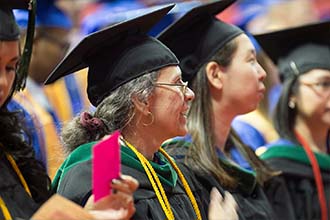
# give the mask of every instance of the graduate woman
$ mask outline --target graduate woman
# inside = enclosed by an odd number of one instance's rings
[[[14,92],[18,91],[23,88],[27,73],[24,71],[28,68],[29,54],[31,50],[33,35],[33,19],[34,15],[35,1],[11,0],[10,1],[2,0],[0,2],[0,171],[0,219],[10,220],[18,218],[23,219],[29,219],[33,214],[51,195],[50,180],[46,173],[45,167],[35,158],[34,150],[23,138],[23,134],[24,128],[23,124],[24,118],[18,118],[18,112],[9,112],[6,107]],[[111,184],[119,191],[116,197],[106,197],[101,203],[95,204],[100,209],[111,209],[116,205],[121,204],[121,208],[126,212],[120,216],[124,218],[130,218],[134,211],[134,205],[126,202],[132,199],[132,194],[137,185],[136,181],[131,178],[124,177],[122,181],[118,180],[120,184]],[[20,56],[19,31],[12,12],[13,8],[29,9],[31,23],[25,49],[28,53],[24,53],[22,57]],[[60,210],[54,209],[59,205],[51,203],[42,207],[42,210],[46,210],[46,215],[42,214],[42,218],[38,215],[34,216],[35,219],[54,219],[60,216],[65,219],[71,219],[70,215],[66,215],[73,212],[68,207]],[[105,219],[112,219],[110,214],[115,212],[107,211],[94,211],[93,215],[96,217],[107,217]],[[128,186],[132,186],[132,190],[128,190]],[[91,216],[86,214],[91,219],[95,219]],[[62,198],[60,201],[67,201]],[[80,210],[83,213],[88,212]]]
[[[89,198],[92,190],[91,179],[91,150],[93,145],[104,136],[117,130],[121,131],[121,151],[122,173],[130,175],[139,180],[139,187],[134,196],[136,212],[132,219],[207,219],[205,209],[210,201],[204,201],[202,187],[196,183],[192,174],[184,167],[178,167],[175,162],[160,146],[166,139],[187,133],[186,118],[189,102],[194,99],[194,94],[182,80],[177,58],[170,50],[157,40],[146,34],[156,22],[160,20],[174,5],[155,9],[149,13],[115,25],[86,37],[59,65],[47,81],[49,83],[63,76],[85,67],[89,67],[87,92],[90,101],[97,108],[94,114],[83,112],[64,128],[62,137],[65,147],[72,152],[61,167],[54,181],[54,186],[58,193],[83,206]],[[229,201],[226,211],[233,211],[233,216],[236,217],[235,206],[231,197],[224,201]],[[218,218],[226,212],[219,213],[215,209]],[[231,215],[225,214],[225,218],[233,219]],[[219,201],[224,204],[223,200],[218,197]]]
[[[290,219],[290,212],[278,211],[288,209],[286,203],[282,203],[286,190],[285,186],[273,181],[273,177],[276,173],[267,167],[255,154],[250,148],[244,145],[231,128],[232,120],[238,115],[246,113],[255,109],[262,98],[265,88],[263,82],[266,76],[265,72],[256,60],[256,54],[254,46],[244,32],[237,27],[218,20],[215,16],[234,2],[233,0],[217,1],[194,8],[163,32],[157,37],[176,54],[180,62],[183,74],[183,79],[189,81],[189,85],[195,93],[195,99],[192,103],[188,116],[188,130],[189,135],[171,140],[165,149],[176,158],[181,159],[185,164],[194,169],[204,187],[210,190],[213,186],[223,187],[231,192],[235,198],[239,207],[238,212],[240,219],[273,219],[277,217],[284,219]],[[249,172],[238,165],[238,158],[242,158],[252,167],[254,172]],[[271,203],[277,206],[273,208],[266,196],[262,186],[267,186],[270,192]]]
[[[272,167],[282,171],[282,176],[287,184],[294,209],[295,218],[303,220],[314,219],[330,220],[330,138],[329,134],[330,122],[330,22],[323,22],[257,35],[256,39],[269,56],[278,67],[283,86],[281,94],[274,113],[274,125],[281,138],[270,145],[268,150],[262,156]]]

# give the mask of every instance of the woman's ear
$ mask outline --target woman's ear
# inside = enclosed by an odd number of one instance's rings
[[[132,97],[132,101],[134,105],[136,110],[142,114],[144,115],[148,115],[150,111],[149,109],[150,105],[149,107],[149,102],[147,101],[143,101],[139,99],[136,95],[133,95]]]
[[[217,62],[213,61],[209,62],[208,62],[205,68],[206,75],[210,84],[214,87],[218,89],[221,89],[223,86],[223,69]]]

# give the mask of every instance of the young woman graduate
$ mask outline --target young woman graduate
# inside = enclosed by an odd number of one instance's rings
[[[50,184],[50,180],[46,173],[45,167],[35,157],[33,148],[24,140],[24,118],[18,117],[18,112],[11,112],[7,110],[7,105],[11,99],[14,92],[24,88],[32,45],[35,7],[35,1],[11,0],[1,0],[0,3],[0,171],[0,219],[8,220],[18,218],[23,219],[28,219],[40,206],[44,202],[51,196]],[[106,197],[105,201],[112,201],[112,204],[106,204],[102,199],[102,204],[98,203],[100,209],[111,209],[115,203],[121,203],[123,209],[130,208],[131,211],[122,216],[130,218],[134,211],[134,206],[131,204],[126,206],[124,203],[131,198],[134,190],[126,190],[128,186],[137,186],[137,183],[129,178],[123,177],[125,179],[118,184],[112,184],[114,188],[119,191],[117,197]],[[25,47],[22,57],[20,56],[19,31],[12,12],[13,8],[29,9],[30,17],[30,24]],[[65,214],[72,212],[72,210],[64,209],[54,215],[54,204],[49,204],[42,207],[48,211],[44,219],[54,218],[59,215],[63,217],[69,217]],[[104,211],[94,212],[95,217],[104,216],[111,213]]]
[[[26,76],[26,68],[29,62],[29,54],[25,53],[20,59],[19,31],[12,12],[12,8],[20,8],[27,9],[30,5],[30,24],[26,47],[24,51],[31,52],[32,48],[31,39],[31,31],[33,36],[33,2],[23,1],[6,1],[2,0],[0,3],[0,92],[0,134],[0,167],[1,171],[0,180],[1,187],[0,194],[0,219],[10,219],[14,217],[26,218],[31,216],[34,211],[38,208],[40,204],[47,200],[51,194],[50,191],[50,181],[42,164],[35,159],[34,151],[32,147],[22,139],[24,128],[23,129],[22,119],[18,117],[18,113],[8,111],[7,105],[11,99],[14,92],[23,89]]]
[[[238,212],[240,219],[273,219],[277,217],[284,219],[290,219],[292,215],[289,211],[284,212],[279,210],[287,209],[285,197],[286,187],[272,178],[276,173],[267,167],[255,154],[251,149],[242,143],[231,127],[231,123],[235,116],[246,113],[255,109],[262,98],[265,89],[263,83],[266,73],[257,62],[255,48],[247,36],[242,30],[235,26],[223,22],[215,18],[215,15],[221,12],[234,2],[233,0],[225,0],[210,3],[194,8],[157,37],[174,52],[178,57],[183,74],[183,79],[189,81],[189,85],[195,93],[196,97],[192,103],[188,116],[188,136],[175,138],[167,143],[166,149],[173,156],[193,168],[203,186],[209,190],[214,186],[227,189],[232,193],[239,207]],[[237,157],[242,158],[248,162],[253,169],[254,173],[248,171],[239,166],[237,162]],[[265,186],[271,193],[271,206],[261,186]],[[272,212],[274,207],[276,213]]]
[[[320,219],[325,220],[330,219],[330,143],[329,135],[330,119],[330,22],[322,22],[263,34],[255,36],[260,45],[278,67],[281,80],[283,84],[282,91],[274,113],[274,125],[281,138],[270,145],[268,150],[261,157],[275,169],[283,171],[281,175],[287,184],[294,209],[295,218],[304,220],[311,219]]]

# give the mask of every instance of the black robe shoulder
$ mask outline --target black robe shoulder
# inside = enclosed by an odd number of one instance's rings
[[[287,186],[292,203],[295,219],[304,220],[312,220],[321,219],[321,213],[317,189],[313,173],[312,167],[302,147],[272,146],[261,157],[274,169],[282,171],[280,178]],[[319,164],[324,187],[325,197],[327,201],[328,212],[330,209],[330,155],[315,153],[316,158]]]
[[[77,159],[72,166],[67,167],[68,169],[62,166],[61,170],[65,170],[55,185],[57,193],[69,199],[82,206],[85,205],[92,192],[92,182],[91,184],[92,171],[91,160],[81,160],[81,158],[75,158]],[[121,172],[126,175],[130,175],[139,181],[139,188],[134,194],[134,200],[136,209],[136,213],[133,217],[133,220],[144,219],[162,220],[166,218],[164,213],[153,189],[146,174],[134,168],[121,164]],[[163,183],[163,186],[172,209],[175,219],[196,219],[196,214],[180,180],[178,180],[174,188]],[[195,196],[197,202],[203,219],[207,219],[206,210],[209,202],[207,197],[204,196],[204,188],[200,186],[198,182],[195,182],[193,174],[183,165],[179,165],[180,168],[190,186],[191,189]],[[90,150],[89,149],[83,153],[89,154]]]
[[[0,173],[1,171],[0,180],[0,197],[4,202],[12,218],[29,219],[33,214],[39,207],[39,205],[35,203],[33,199],[29,196],[23,187],[16,173],[13,169],[11,165],[4,156],[0,160]],[[0,208],[0,219],[5,219],[2,211]]]
[[[230,166],[229,163],[227,167],[222,167],[232,176],[234,176],[239,179],[238,183],[238,187],[235,189],[227,189],[222,186],[219,182],[213,175],[196,170],[194,170],[195,175],[200,184],[209,192],[211,191],[212,187],[216,187],[220,192],[228,191],[232,194],[236,201],[239,207],[237,211],[240,220],[267,220],[278,219],[274,212],[272,207],[262,187],[257,183],[255,178],[252,174],[245,172],[241,169],[235,166]],[[168,141],[164,146],[165,150],[166,150],[179,162],[184,163],[188,148],[192,144],[185,141]]]

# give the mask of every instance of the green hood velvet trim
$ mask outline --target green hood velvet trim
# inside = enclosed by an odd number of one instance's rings
[[[236,179],[238,185],[237,186],[237,190],[243,193],[248,195],[252,194],[257,184],[257,181],[255,176],[255,172],[250,171],[236,165],[229,161],[227,161],[219,157],[219,161],[221,165],[228,174]]]
[[[92,159],[92,147],[98,142],[91,142],[80,146],[70,154],[62,164],[56,174],[53,180],[52,184],[52,188],[56,191],[61,182],[62,177],[73,167],[78,164]],[[152,166],[157,174],[161,182],[170,186],[173,187],[175,186],[178,178],[178,176],[176,172],[171,165],[167,160],[162,154],[157,152],[157,156],[162,163],[162,165],[149,161]],[[134,153],[128,148],[124,146],[121,146],[121,158],[122,164],[141,171],[144,172],[144,170],[140,162]]]
[[[93,146],[98,142],[89,142],[91,143],[84,144],[75,149],[65,160],[60,167],[57,172],[52,182],[52,188],[56,191],[61,183],[62,177],[66,176],[65,175],[71,168],[80,163],[90,160],[92,155],[92,146]]]
[[[161,182],[173,187],[175,186],[178,178],[178,176],[176,172],[169,162],[167,160],[162,154],[157,152],[156,154],[162,163],[162,165],[149,161],[152,166],[157,174]],[[131,151],[128,147],[122,146],[121,151],[121,157],[122,163],[130,167],[134,168],[143,172],[145,172],[144,169],[139,160],[133,151]]]
[[[275,158],[284,158],[302,163],[304,164],[311,165],[307,155],[304,150],[301,146],[290,146],[283,145],[279,146],[274,146],[267,149],[260,157],[264,160]],[[316,158],[321,169],[324,170],[330,170],[330,155],[326,155],[328,154],[314,152]]]

